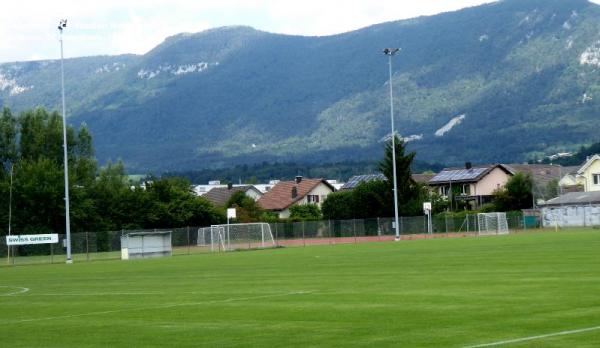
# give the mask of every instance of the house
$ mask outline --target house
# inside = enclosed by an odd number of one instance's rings
[[[589,192],[600,191],[600,155],[596,154],[596,155],[589,157],[583,165],[576,171],[572,171],[563,177],[560,182],[560,185],[564,187],[581,186],[584,192]]]
[[[541,205],[542,223],[543,227],[569,227],[592,226],[596,226],[600,225],[600,191],[591,191],[587,192],[570,192],[553,199],[547,201]]]
[[[564,167],[559,165],[549,164],[509,164],[506,166],[511,169],[516,173],[522,173],[531,175],[532,180],[535,186],[539,189],[543,189],[549,185],[553,180],[559,181],[563,175],[567,173],[570,169],[570,167]]]
[[[378,181],[384,181],[388,179],[382,174],[367,174],[365,175],[357,175],[350,178],[340,189],[341,190],[351,190],[355,188],[360,184],[365,182]]]
[[[382,174],[379,173],[377,174],[357,175],[350,178],[345,184],[341,186],[340,190],[352,190],[360,184],[364,182],[377,181],[385,181],[388,179]],[[427,184],[436,174],[412,174],[412,177],[415,182],[423,184]]]
[[[194,185],[192,189],[193,189],[194,193],[199,196],[203,196],[204,195],[212,189],[215,188],[220,188],[227,187],[227,185],[223,184],[218,180],[212,180],[214,181],[209,181],[207,185],[203,184],[198,185]]]
[[[279,180],[270,180],[268,184],[254,184],[255,189],[256,188],[263,194],[270,190],[271,188],[279,182]]]
[[[435,175],[428,183],[432,190],[436,191],[440,196],[448,198],[455,192],[457,186],[460,193],[454,198],[469,202],[472,208],[476,208],[486,203],[491,202],[494,191],[504,186],[506,183],[515,173],[510,167],[502,164],[485,165],[474,167],[469,163],[466,163],[465,168],[448,168]]]
[[[281,181],[276,184],[257,201],[263,209],[278,213],[280,218],[289,218],[290,214],[289,208],[294,205],[309,204],[315,204],[320,207],[330,193],[334,192],[335,188],[324,179],[306,179],[299,176],[293,181]]]
[[[249,197],[256,201],[263,195],[259,190],[252,185],[248,185],[234,186],[231,184],[225,187],[217,187],[213,188],[202,196],[216,206],[222,207],[226,205],[230,198],[237,192],[243,192]]]

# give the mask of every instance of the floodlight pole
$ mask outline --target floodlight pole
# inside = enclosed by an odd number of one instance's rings
[[[395,224],[395,241],[400,241],[399,217],[398,208],[397,185],[396,155],[395,148],[395,140],[394,117],[393,91],[392,80],[392,58],[399,50],[399,48],[385,48],[383,51],[385,55],[387,55],[389,59],[389,76],[390,98],[390,113],[391,125],[392,147],[392,156],[393,178],[393,190],[394,202]]]
[[[11,231],[12,209],[12,196],[13,176],[14,164],[11,164],[10,175],[9,199],[9,204],[8,225],[8,236],[11,236]],[[7,263],[10,264],[11,248],[8,244],[7,247]]]
[[[63,132],[63,144],[64,166],[65,204],[66,244],[66,263],[72,263],[71,246],[70,221],[69,192],[68,163],[67,138],[66,115],[65,97],[64,78],[64,68],[63,39],[62,34],[63,30],[66,26],[66,20],[61,20],[61,21],[58,27],[60,35],[61,63],[61,82],[62,104]]]

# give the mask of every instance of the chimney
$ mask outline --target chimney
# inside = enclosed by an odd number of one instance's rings
[[[302,183],[301,182],[303,178],[302,176],[296,176],[295,179],[296,184]]]
[[[465,167],[468,171],[468,169],[472,169],[472,164],[471,162],[467,162],[465,163]]]
[[[233,184],[232,183],[228,183],[227,186],[228,190],[231,190],[233,186]]]
[[[294,186],[293,188],[292,186],[291,193],[291,198],[293,199],[297,198],[298,194],[297,189],[298,188]]]

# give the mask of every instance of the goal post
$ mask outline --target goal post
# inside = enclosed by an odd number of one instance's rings
[[[234,224],[212,225],[210,228],[210,243],[211,251],[225,251],[247,249],[260,249],[277,247],[269,224],[267,223],[238,223]]]
[[[477,214],[478,220],[478,235],[492,235],[509,234],[508,224],[507,220],[506,213],[502,212],[494,212],[490,213],[481,213]]]

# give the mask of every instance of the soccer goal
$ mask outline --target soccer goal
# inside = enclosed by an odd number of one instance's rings
[[[234,224],[214,225],[210,227],[210,241],[211,251],[226,251],[246,249],[272,248],[276,246],[269,223],[241,223],[239,224]]]
[[[490,235],[507,234],[509,233],[508,224],[507,220],[506,213],[499,212],[495,212],[491,213],[478,213],[478,235]]]

